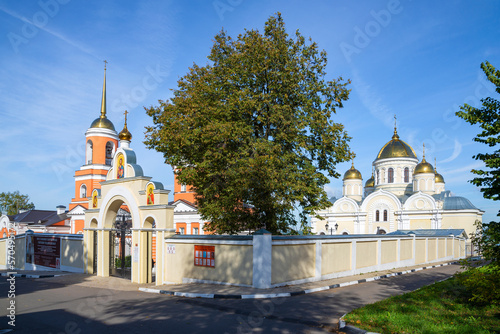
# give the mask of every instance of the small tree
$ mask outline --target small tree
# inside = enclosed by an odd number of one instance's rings
[[[471,242],[481,254],[485,260],[491,261],[495,264],[500,265],[500,223],[492,222],[484,224],[480,221],[476,221],[476,232],[471,235]]]
[[[4,214],[10,215],[14,215],[18,213],[22,209],[27,210],[34,209],[35,205],[29,201],[29,195],[23,195],[18,191],[14,192],[4,192],[0,193],[0,211]]]
[[[300,220],[304,224],[309,214],[330,204],[323,186],[329,182],[327,176],[339,177],[335,167],[337,163],[349,160],[352,156],[348,146],[349,139],[341,124],[333,122],[332,116],[348,97],[349,91],[341,78],[330,81],[325,80],[327,59],[325,51],[319,51],[316,43],[307,40],[297,31],[292,39],[287,33],[280,13],[267,19],[263,34],[256,30],[248,30],[234,40],[223,31],[217,35],[209,57],[210,63],[203,67],[195,65],[179,81],[173,98],[147,110],[155,125],[146,129],[146,145],[164,154],[166,163],[176,167],[176,176],[181,183],[191,185],[197,196],[198,209],[204,219],[210,221],[206,228],[217,233],[235,233],[242,230],[255,230],[263,227],[274,233],[288,233],[296,222],[295,212],[300,212]]]

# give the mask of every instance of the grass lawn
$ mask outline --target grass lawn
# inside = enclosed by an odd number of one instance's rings
[[[382,333],[500,333],[500,305],[478,306],[468,302],[464,295],[464,287],[454,278],[428,286],[416,291],[399,296],[395,296],[385,300],[357,309],[345,316],[346,323],[368,331]]]

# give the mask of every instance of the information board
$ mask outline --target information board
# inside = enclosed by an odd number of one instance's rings
[[[53,236],[49,237],[45,236],[39,236],[33,235],[34,257],[34,264],[53,268],[60,269],[60,238]]]
[[[215,246],[210,246],[194,245],[194,265],[197,266],[211,267],[215,267]]]

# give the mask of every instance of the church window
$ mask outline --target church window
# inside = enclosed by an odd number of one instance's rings
[[[199,228],[195,227],[193,229],[193,233],[194,235],[198,235],[199,233]]]
[[[87,196],[87,188],[85,184],[82,184],[80,188],[80,198],[86,198]]]
[[[394,183],[394,170],[393,168],[389,168],[388,171],[388,183]]]
[[[106,145],[106,165],[108,165],[110,166],[112,161],[113,155],[113,143],[111,142],[107,142]]]
[[[376,184],[379,184],[380,182],[380,174],[378,169],[376,172]]]
[[[384,217],[383,216],[384,220],[384,221],[388,221],[388,211],[386,210],[385,209],[383,213]]]
[[[93,144],[91,140],[89,140],[87,141],[86,150],[86,159],[87,164],[92,164],[93,160]]]
[[[380,211],[378,210],[376,210],[375,216],[375,220],[378,221],[380,221]]]
[[[186,192],[186,188],[187,188],[185,184],[182,184],[181,187],[181,192]]]
[[[409,183],[409,169],[407,166],[404,170],[404,181],[405,183]]]

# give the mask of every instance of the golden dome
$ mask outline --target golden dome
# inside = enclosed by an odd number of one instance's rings
[[[436,157],[435,159],[435,163],[434,167],[435,175],[435,183],[445,183],[443,176],[437,172],[437,166],[436,168],[437,163],[436,162]]]
[[[416,155],[414,150],[406,143],[404,141],[400,140],[395,128],[394,133],[391,141],[385,144],[378,154],[377,159],[393,158],[404,157],[415,158],[416,160]]]
[[[435,175],[435,183],[445,183],[444,179],[442,175],[436,172]]]
[[[431,173],[435,173],[434,170],[433,166],[430,163],[426,162],[425,157],[424,157],[422,161],[416,166],[414,171],[413,173],[414,175],[418,174]]]
[[[344,174],[343,180],[352,179],[357,179],[361,180],[362,179],[362,175],[361,174],[358,170],[354,168],[354,164],[352,162],[352,165],[350,169]]]
[[[373,187],[375,186],[373,174],[367,181],[365,184],[365,187]]]
[[[122,140],[131,141],[132,137],[132,134],[128,131],[127,124],[127,117],[128,111],[125,111],[125,120],[124,127],[120,133],[118,134],[120,140]]]
[[[115,128],[112,122],[104,116],[105,117],[101,116],[93,121],[91,124],[90,128],[102,128],[111,130],[115,131]]]

